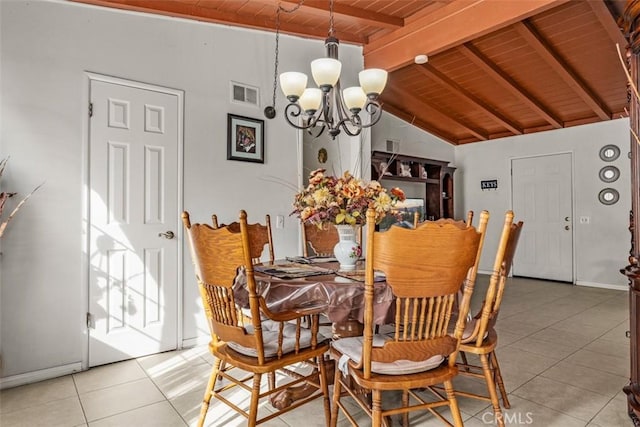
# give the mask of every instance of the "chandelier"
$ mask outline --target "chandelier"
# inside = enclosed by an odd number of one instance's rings
[[[285,109],[285,119],[294,128],[318,132],[313,136],[318,137],[327,129],[333,140],[342,131],[351,136],[358,136],[363,129],[375,125],[380,119],[382,111],[378,97],[385,87],[387,79],[387,71],[380,69],[365,69],[359,73],[359,86],[349,87],[341,91],[339,79],[342,65],[338,58],[339,40],[334,37],[333,0],[330,0],[330,24],[328,36],[325,41],[326,57],[311,61],[312,76],[318,88],[307,88],[307,75],[300,72],[285,72],[280,75],[280,86],[289,102]],[[370,121],[365,124],[358,114],[363,110],[370,114]],[[297,120],[302,114],[302,124]]]

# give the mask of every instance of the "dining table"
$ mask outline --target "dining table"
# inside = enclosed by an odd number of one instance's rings
[[[333,325],[334,332],[342,330],[340,325],[357,323],[362,324],[364,317],[364,260],[359,260],[354,271],[340,271],[338,262],[323,258],[313,262],[314,258],[305,263],[299,261],[300,257],[293,260],[277,260],[272,263],[264,263],[254,266],[254,275],[257,293],[263,298],[268,309],[273,312],[286,311],[319,306],[323,307],[322,312]],[[386,284],[383,276],[376,274],[374,284],[374,297],[373,318],[374,324],[381,325],[392,321],[392,304],[394,300],[391,290]],[[234,286],[234,296],[238,305],[248,307],[248,294],[244,285],[247,282],[240,277]]]
[[[364,314],[365,309],[364,304],[364,260],[358,260],[354,271],[340,271],[338,262],[333,259],[296,258],[294,259],[277,260],[272,263],[263,263],[254,266],[254,276],[256,284],[256,291],[264,300],[268,309],[273,312],[319,307],[332,324],[332,339],[362,335]],[[394,298],[391,290],[385,282],[383,276],[376,274],[374,278],[374,295],[373,322],[378,325],[392,322],[394,313]],[[291,405],[313,391],[313,387],[304,385],[286,389],[272,396],[271,403],[274,407],[281,408]],[[237,305],[244,308],[249,306],[246,285],[246,278],[241,270],[234,285],[234,297]],[[329,381],[333,381],[333,373],[327,375]],[[330,364],[330,373],[335,369],[334,364]]]

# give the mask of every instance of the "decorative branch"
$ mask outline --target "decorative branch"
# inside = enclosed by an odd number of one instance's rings
[[[20,201],[7,218],[7,219],[0,223],[0,238],[2,237],[9,223],[24,204],[44,183],[43,182],[32,190],[29,194]],[[15,196],[18,193],[12,192],[0,192],[0,218],[1,218],[4,207],[7,200],[11,197]],[[9,157],[0,160],[0,179],[2,176],[8,161]]]
[[[618,54],[619,59],[628,81],[634,92],[636,96],[636,99],[640,100],[640,95],[637,88],[634,83],[629,73],[623,58],[621,52],[619,44],[616,43],[616,46]]]
[[[38,190],[43,184],[44,186],[44,182],[33,189],[25,198],[21,200],[11,213],[7,218],[5,221],[0,224],[0,238],[2,237],[6,228],[8,224],[18,211],[23,205],[31,196],[34,192]]]

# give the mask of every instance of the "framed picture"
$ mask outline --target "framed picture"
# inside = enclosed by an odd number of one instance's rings
[[[235,160],[262,163],[264,163],[264,121],[260,120],[236,115],[228,114],[228,137],[227,160]]]

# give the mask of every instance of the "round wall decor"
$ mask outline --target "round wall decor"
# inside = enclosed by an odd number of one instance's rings
[[[620,172],[618,168],[614,166],[604,166],[599,172],[599,176],[602,181],[608,183],[614,182],[619,178],[620,174]]]
[[[604,161],[610,162],[616,160],[620,154],[620,150],[617,146],[612,144],[609,144],[602,147],[599,152],[599,157]]]
[[[605,205],[612,205],[618,202],[619,198],[619,194],[618,191],[612,188],[605,188],[598,193],[598,198],[601,203]]]

